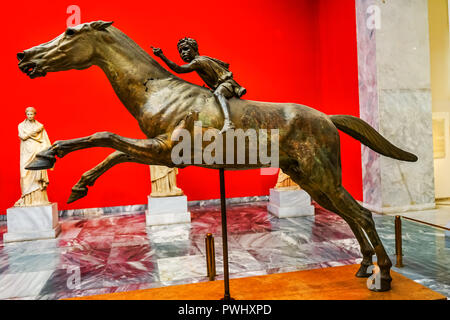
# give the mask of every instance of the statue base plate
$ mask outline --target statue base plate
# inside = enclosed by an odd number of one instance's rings
[[[270,191],[269,202],[268,207],[268,211],[279,218],[284,218],[305,216],[309,216],[314,215],[315,209],[311,204],[311,199],[309,195],[306,191],[302,190],[291,190],[287,189],[285,190],[272,188]]]
[[[146,210],[146,226],[165,225],[169,224],[190,223],[191,221],[191,217],[190,213],[187,209],[187,196],[163,197],[154,197],[148,196],[148,210]]]
[[[7,209],[7,232],[3,236],[3,241],[6,242],[25,241],[43,239],[56,238],[61,230],[58,220],[58,214],[57,203],[52,203],[48,205],[19,207],[14,207]]]

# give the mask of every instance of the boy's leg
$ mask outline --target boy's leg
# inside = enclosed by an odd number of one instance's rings
[[[228,89],[222,86],[219,86],[214,92],[214,94],[218,99],[222,109],[224,117],[224,124],[222,130],[220,131],[220,135],[230,129],[234,129],[235,127],[233,123],[230,119],[229,103],[228,102],[227,97],[229,94]]]

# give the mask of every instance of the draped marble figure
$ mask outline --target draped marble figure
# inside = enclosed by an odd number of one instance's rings
[[[33,107],[27,107],[25,113],[27,118],[18,125],[19,137],[21,139],[20,150],[20,181],[22,194],[20,199],[16,202],[14,206],[23,206],[44,205],[49,204],[47,193],[47,187],[49,183],[48,175],[46,170],[40,170],[36,171],[24,169],[34,160],[37,153],[50,147],[51,143],[43,125],[35,119],[36,111]]]
[[[152,185],[151,186],[152,190],[151,197],[163,197],[180,196],[184,195],[183,191],[177,187],[176,182],[176,176],[178,173],[178,168],[171,168],[164,166],[155,165],[151,165],[150,167],[151,181]]]

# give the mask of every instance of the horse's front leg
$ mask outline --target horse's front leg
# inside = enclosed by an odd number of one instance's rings
[[[83,149],[95,147],[106,147],[115,149],[143,162],[148,162],[156,164],[164,158],[164,154],[168,149],[167,140],[165,136],[161,136],[151,139],[134,139],[122,137],[113,133],[107,132],[100,132],[87,137],[55,142],[51,147],[37,154],[34,160],[25,168],[29,170],[38,170],[49,169],[53,167],[56,161],[56,155],[61,158],[71,152]]]
[[[115,151],[106,158],[99,164],[92,169],[84,173],[79,180],[72,189],[72,192],[67,202],[67,203],[71,203],[82,198],[86,196],[88,192],[88,186],[93,186],[96,180],[107,171],[117,164],[128,162],[132,162],[144,164],[151,164],[149,163],[141,161],[147,159],[143,159],[139,160],[131,156],[120,151]]]

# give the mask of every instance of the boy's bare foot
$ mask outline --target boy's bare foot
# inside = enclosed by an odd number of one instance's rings
[[[235,129],[235,127],[232,121],[228,120],[225,120],[224,125],[222,129],[219,134],[222,134],[231,129]]]

